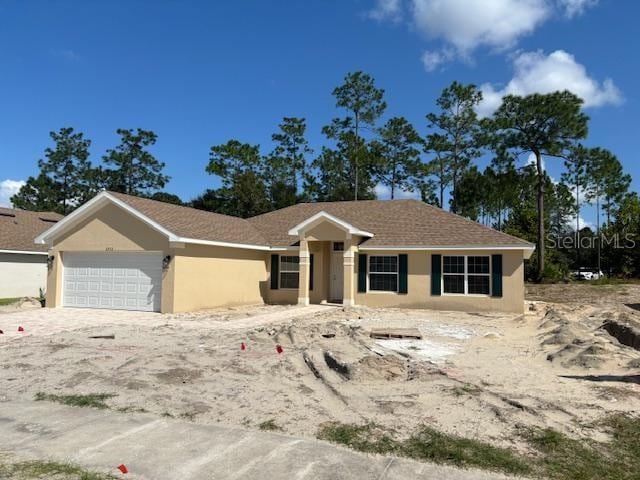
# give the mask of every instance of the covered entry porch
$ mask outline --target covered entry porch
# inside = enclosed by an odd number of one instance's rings
[[[340,303],[346,306],[351,306],[355,304],[355,258],[357,247],[364,238],[370,238],[372,234],[361,231],[341,220],[324,212],[319,213],[301,223],[289,231],[289,235],[296,235],[299,239],[299,269],[298,304],[305,305],[320,303]]]

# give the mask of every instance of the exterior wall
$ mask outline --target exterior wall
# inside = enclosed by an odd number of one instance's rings
[[[267,267],[269,252],[233,248],[186,244],[185,248],[173,249],[173,257],[171,261],[174,270],[173,289],[173,303],[170,311],[179,312],[230,305],[263,303],[267,299],[268,281]]]
[[[344,241],[346,238],[346,233],[344,230],[325,220],[312,228],[311,228],[304,233],[304,237],[309,241]]]
[[[40,288],[46,289],[47,283],[47,255],[27,254],[0,253],[0,298],[33,297],[38,297]]]
[[[402,294],[387,292],[378,292],[356,293],[356,304],[374,307],[389,307],[422,308],[441,310],[468,311],[497,311],[523,313],[524,309],[524,268],[522,251],[488,251],[480,253],[476,251],[365,251],[366,255],[395,255],[405,252],[408,256],[408,294]],[[489,255],[497,253],[503,255],[503,297],[492,297],[480,295],[450,295],[444,294],[437,296],[431,296],[431,254],[452,255]],[[356,260],[354,268],[354,281],[357,283],[358,265]]]
[[[159,251],[166,255],[171,253],[168,240],[160,234],[115,205],[107,205],[90,217],[59,236],[48,253],[54,256],[54,261],[52,267],[47,274],[47,307],[56,307],[62,305],[62,283],[65,252],[78,252]],[[162,298],[161,312],[167,312],[172,311],[173,271],[171,267],[164,273],[161,290]]]

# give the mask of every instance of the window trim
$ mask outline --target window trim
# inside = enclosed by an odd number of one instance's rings
[[[366,274],[367,286],[367,293],[376,294],[398,294],[399,284],[399,254],[393,255],[368,255],[367,262],[367,270]],[[370,287],[370,275],[373,274],[383,274],[396,275],[396,290],[372,290]],[[371,257],[396,257],[396,272],[370,272]]]
[[[492,268],[491,255],[446,255],[442,254],[441,271],[441,296],[457,296],[478,297],[483,298],[492,296]],[[485,276],[489,278],[489,291],[487,294],[481,293],[468,293],[468,275]],[[446,293],[444,287],[444,275],[456,275],[463,276],[464,282],[464,293]],[[489,259],[489,273],[470,273],[468,270],[468,257],[484,257]],[[444,273],[444,257],[464,257],[464,273]]]
[[[278,285],[279,290],[297,291],[299,290],[300,280],[300,255],[278,254],[279,262]],[[292,287],[282,287],[282,273],[298,273],[298,287],[290,288]],[[287,270],[283,270],[282,265],[282,257],[298,257],[298,271]]]

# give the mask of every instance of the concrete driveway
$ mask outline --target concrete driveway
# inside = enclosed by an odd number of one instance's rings
[[[140,414],[124,414],[111,411],[69,407],[45,402],[14,401],[0,403],[0,452],[7,452],[19,460],[38,459],[49,459],[74,462],[86,468],[116,474],[118,465],[125,464],[131,472],[122,478],[158,480],[261,479],[390,479],[475,480],[503,479],[508,478],[499,474],[420,463],[409,460],[365,455],[323,442],[280,435],[219,426],[199,425]]]

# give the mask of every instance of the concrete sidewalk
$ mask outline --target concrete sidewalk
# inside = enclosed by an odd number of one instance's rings
[[[117,466],[124,463],[131,473],[122,478],[157,480],[262,479],[392,479],[483,480],[508,478],[494,473],[459,469],[415,462],[408,460],[365,455],[323,442],[280,435],[219,426],[201,425],[160,418],[144,414],[124,414],[106,410],[69,407],[46,402],[23,401],[0,402],[0,452],[6,452],[18,459],[50,459],[60,461],[71,461],[87,468],[107,472],[114,472]]]

